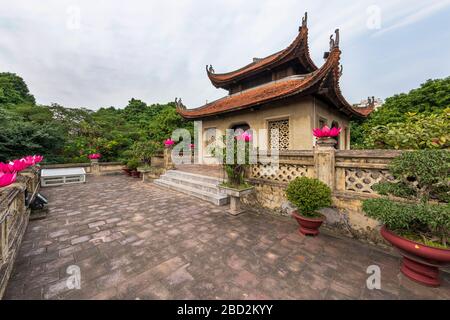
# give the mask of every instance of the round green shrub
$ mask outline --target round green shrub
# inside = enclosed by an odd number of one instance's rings
[[[136,170],[137,168],[140,164],[140,162],[139,161],[135,159],[132,159],[127,162],[127,168],[131,170]]]
[[[305,177],[298,177],[290,182],[286,191],[287,199],[298,208],[300,214],[309,217],[315,217],[320,215],[316,211],[322,208],[328,207],[332,205],[331,196],[331,190],[327,185],[319,180]]]

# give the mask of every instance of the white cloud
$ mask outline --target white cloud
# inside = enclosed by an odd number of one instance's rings
[[[329,36],[337,26],[341,29],[341,41],[345,60],[360,43],[362,38],[375,33],[366,28],[367,7],[374,4],[382,9],[383,28],[378,33],[393,31],[401,27],[409,27],[446,6],[449,1],[428,1],[425,7],[422,0],[381,0],[376,2],[344,0],[335,1],[259,0],[181,0],[152,1],[136,0],[132,1],[106,0],[97,1],[79,0],[62,0],[20,1],[0,0],[0,53],[1,71],[15,72],[24,77],[32,92],[40,103],[57,102],[67,106],[83,106],[94,108],[113,105],[123,107],[131,97],[140,98],[149,103],[171,101],[180,95],[189,107],[195,107],[225,94],[225,91],[214,89],[205,75],[205,64],[213,64],[217,72],[227,72],[249,63],[253,57],[262,57],[284,48],[294,39],[304,11],[309,11],[310,47],[313,58],[320,66],[323,51],[327,50]],[[345,91],[352,98],[365,96],[360,84],[353,81],[352,69],[347,69],[343,79]],[[74,18],[66,11],[71,7],[80,7],[80,28],[67,28],[68,19]]]

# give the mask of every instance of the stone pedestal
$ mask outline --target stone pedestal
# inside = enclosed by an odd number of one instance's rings
[[[98,176],[99,174],[100,176],[100,172],[99,161],[98,159],[92,159],[90,160],[91,162],[91,173]]]
[[[164,150],[164,167],[166,170],[170,170],[175,168],[174,164],[172,160],[172,148],[170,147],[166,147]]]
[[[236,216],[246,211],[241,208],[241,197],[242,197],[251,193],[255,190],[253,186],[249,188],[243,189],[237,189],[221,186],[219,186],[219,189],[224,193],[230,196],[230,207],[228,211],[231,215]]]
[[[335,146],[338,142],[333,138],[318,138],[316,146],[314,152],[314,158],[316,177],[321,181],[328,185],[333,191],[335,187]]]

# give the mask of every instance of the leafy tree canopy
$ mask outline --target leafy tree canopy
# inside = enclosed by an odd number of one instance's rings
[[[408,93],[398,94],[386,99],[384,105],[374,112],[365,121],[352,121],[352,142],[354,148],[376,148],[399,149],[422,149],[449,148],[449,132],[450,88],[450,77],[442,79],[429,80],[416,89],[412,90]]]

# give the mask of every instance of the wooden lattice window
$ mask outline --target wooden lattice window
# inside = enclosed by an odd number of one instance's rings
[[[269,129],[269,148],[272,150],[289,150],[289,119],[282,119],[284,120],[269,121],[268,125]]]

